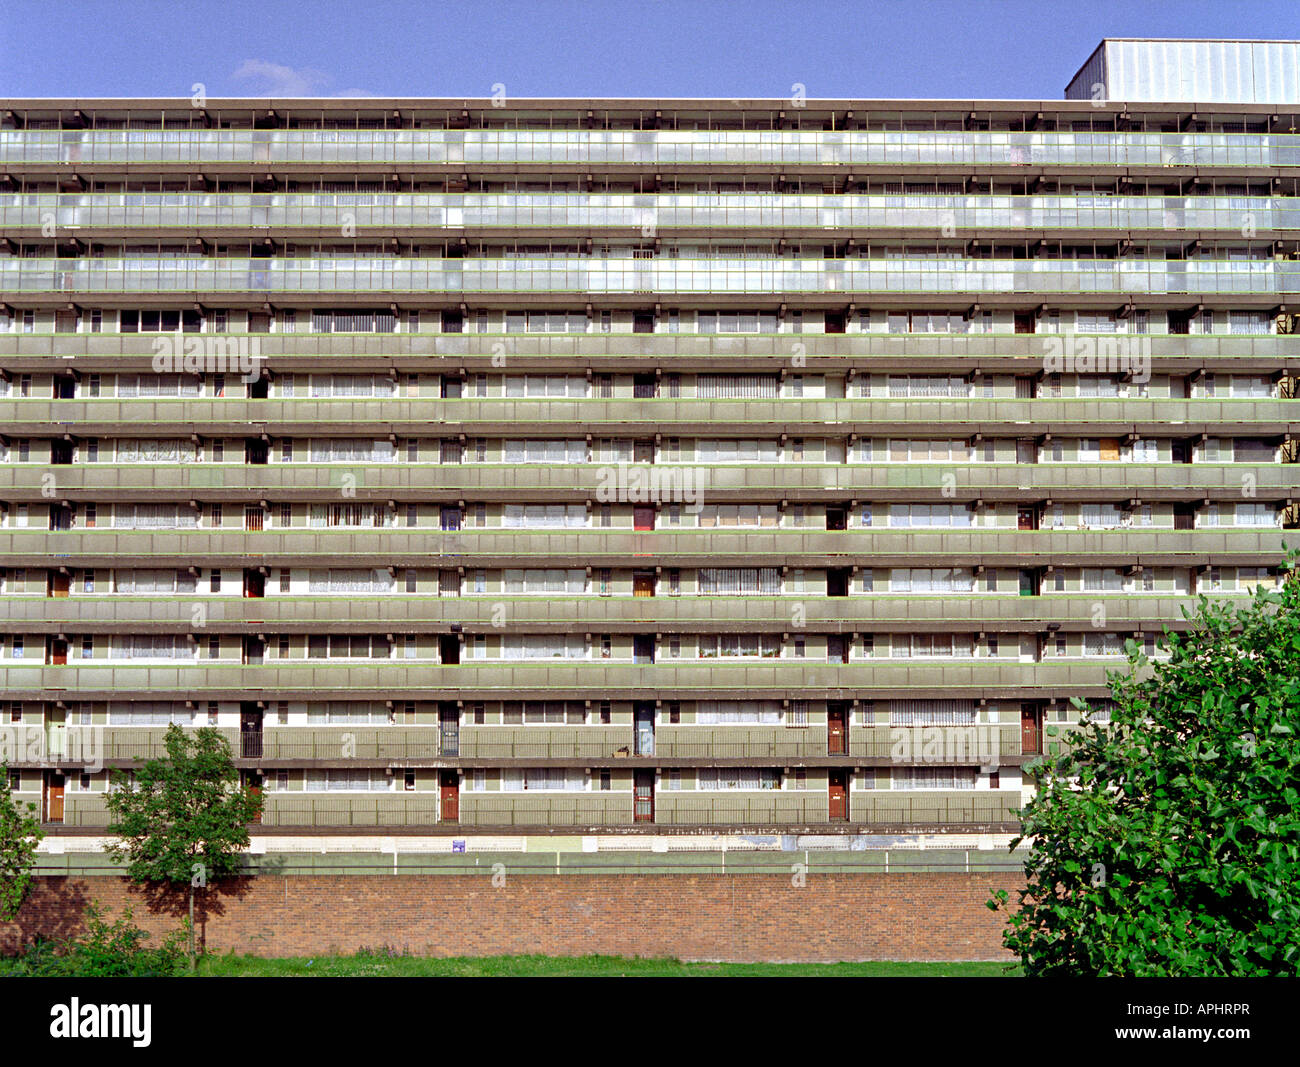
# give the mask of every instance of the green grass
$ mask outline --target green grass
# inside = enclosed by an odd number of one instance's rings
[[[878,962],[821,964],[729,963],[687,963],[673,959],[651,959],[604,956],[550,957],[537,955],[472,958],[437,958],[391,954],[383,951],[352,955],[290,958],[268,958],[234,955],[204,957],[198,972],[204,976],[233,977],[661,977],[789,977],[802,976],[850,977],[994,977],[1020,973],[1018,965],[998,962]]]

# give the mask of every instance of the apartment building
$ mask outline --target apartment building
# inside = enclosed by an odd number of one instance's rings
[[[0,730],[13,788],[67,834],[103,831],[108,773],[159,754],[166,725],[218,727],[265,800],[264,830],[385,832],[1008,831],[1034,783],[1023,767],[1080,718],[1071,697],[1103,699],[1129,639],[1151,650],[1200,593],[1239,597],[1276,580],[1284,540],[1299,541],[1296,383],[1300,321],[1300,104],[1274,100],[1126,102],[1079,91],[1061,101],[759,100],[0,100]]]

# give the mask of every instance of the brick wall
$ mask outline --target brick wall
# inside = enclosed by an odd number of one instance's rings
[[[795,888],[788,877],[771,875],[615,875],[507,876],[503,887],[494,887],[486,875],[257,876],[229,884],[206,908],[198,908],[198,926],[208,951],[297,956],[391,946],[433,956],[539,953],[559,956],[596,954],[729,961],[981,960],[1009,959],[1000,942],[1001,918],[984,906],[992,889],[1022,887],[1023,875],[1007,873],[808,874],[806,886]],[[117,876],[83,878],[38,877],[17,921],[0,925],[0,952],[9,952],[33,935],[65,936],[79,929],[84,905],[93,898],[116,913],[131,903],[137,924],[158,934],[178,927],[185,898],[149,898]]]

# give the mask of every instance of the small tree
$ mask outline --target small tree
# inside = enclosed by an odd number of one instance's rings
[[[16,917],[29,892],[38,844],[44,835],[41,829],[36,806],[30,802],[20,806],[10,792],[8,765],[0,765],[0,920],[11,921]]]
[[[240,786],[228,742],[216,729],[204,727],[189,735],[175,724],[169,726],[164,740],[167,758],[149,760],[130,783],[121,771],[112,772],[116,787],[107,798],[112,819],[108,831],[120,839],[107,848],[114,861],[127,864],[127,874],[136,882],[188,887],[190,967],[195,967],[194,891],[238,871],[242,852],[249,846],[248,825],[261,813],[261,795]]]
[[[1017,913],[1011,914],[1003,938],[1030,975],[1222,976],[1296,974],[1300,961],[1300,582],[1294,574],[1294,551],[1283,564],[1284,584],[1280,591],[1259,590],[1247,606],[1201,598],[1189,631],[1165,634],[1166,659],[1150,661],[1129,641],[1130,674],[1110,677],[1116,707],[1109,728],[1091,724],[1033,767],[1040,787],[1022,814],[1022,839],[1032,844]],[[988,907],[1008,910],[1006,890],[997,892]]]

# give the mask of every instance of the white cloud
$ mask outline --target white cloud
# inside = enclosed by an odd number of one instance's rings
[[[373,97],[378,95],[362,88],[351,88],[338,92],[328,93],[324,91],[334,79],[322,72],[308,68],[295,68],[258,59],[246,59],[233,73],[232,78],[249,83],[250,95],[282,98],[287,97],[329,96],[340,97]]]

